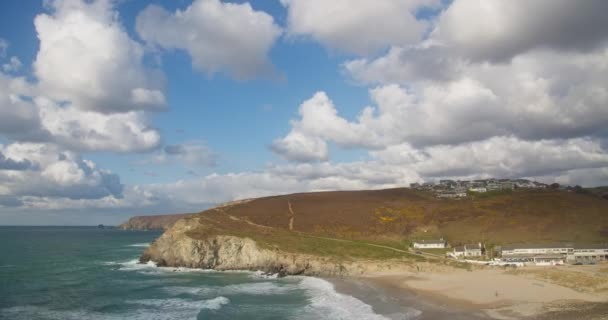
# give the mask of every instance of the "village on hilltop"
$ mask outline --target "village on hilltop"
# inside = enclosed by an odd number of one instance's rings
[[[541,266],[569,264],[595,264],[601,262],[608,262],[608,244],[587,244],[565,243],[535,244],[523,244],[493,247],[489,251],[482,242],[452,246],[444,238],[436,239],[416,240],[412,242],[412,247],[417,250],[441,250],[448,257],[467,261],[465,262],[505,266],[515,266],[534,265]],[[433,192],[437,198],[457,199],[466,197],[472,194],[496,191],[506,191],[518,189],[546,189],[553,188],[571,191],[581,187],[562,186],[555,184],[551,185],[525,179],[496,179],[492,178],[471,181],[451,180],[445,179],[435,183],[413,183],[409,186],[416,190]]]
[[[515,190],[515,188],[536,189],[544,189],[549,188],[550,185],[525,179],[491,179],[485,179],[468,181],[454,180],[440,180],[438,184],[429,182],[425,183],[414,183],[410,184],[411,188],[416,190],[429,191],[434,192],[438,198],[462,198],[467,197],[468,193],[483,193],[493,191]]]

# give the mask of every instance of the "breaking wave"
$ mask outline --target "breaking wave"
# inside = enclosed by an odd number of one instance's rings
[[[129,301],[126,303],[142,306],[135,310],[131,310],[124,313],[103,313],[85,310],[52,310],[47,308],[35,306],[18,306],[4,309],[0,309],[0,318],[4,318],[18,320],[43,319],[48,320],[116,320],[120,319],[141,320],[196,320],[199,313],[202,309],[213,310],[219,310],[225,305],[230,303],[229,299],[225,297],[220,296],[212,299],[196,301],[172,298],[170,299],[146,299]]]
[[[302,310],[302,314],[297,316],[298,319],[346,319],[369,320],[388,320],[392,318],[397,319],[416,319],[422,312],[418,310],[412,309],[406,313],[400,314],[394,314],[388,317],[375,313],[371,306],[349,295],[338,293],[335,289],[333,284],[325,280],[311,277],[305,277],[299,282],[299,287],[303,289],[309,297],[309,304]]]

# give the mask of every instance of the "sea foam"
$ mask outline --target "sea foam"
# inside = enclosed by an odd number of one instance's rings
[[[129,247],[147,247],[151,244],[149,243],[138,243],[134,244],[126,245]]]
[[[211,299],[195,301],[190,300],[173,298],[169,299],[147,299],[128,301],[126,303],[142,306],[139,308],[122,313],[103,313],[81,309],[71,310],[53,310],[48,308],[35,306],[18,306],[4,309],[0,309],[0,318],[4,319],[21,320],[39,319],[58,320],[116,320],[120,319],[139,320],[196,320],[199,313],[202,309],[213,310],[218,310],[231,301],[227,298],[221,296]]]
[[[183,286],[173,286],[164,288],[165,291],[171,295],[175,296],[183,294],[206,296],[221,295],[221,296],[244,295],[278,295],[287,294],[299,289],[295,284],[282,284],[275,282],[253,282],[251,283],[245,283],[222,286],[187,287]]]
[[[335,289],[333,284],[325,280],[311,277],[303,277],[299,284],[300,288],[304,289],[309,297],[309,304],[302,310],[302,314],[297,316],[298,319],[350,319],[365,320],[416,319],[422,312],[412,309],[406,313],[394,314],[387,316],[376,314],[371,306],[349,295],[339,293]]]

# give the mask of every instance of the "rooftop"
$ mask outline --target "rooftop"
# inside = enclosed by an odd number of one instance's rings
[[[433,240],[418,240],[414,241],[414,243],[425,244],[445,244],[445,241],[440,239],[437,239]]]
[[[544,243],[542,244],[520,244],[508,245],[502,246],[502,250],[526,249],[538,249],[549,248],[553,249],[560,248],[571,248],[575,247],[573,243]]]

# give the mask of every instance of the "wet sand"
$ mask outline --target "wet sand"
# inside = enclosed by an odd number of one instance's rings
[[[337,291],[341,293],[350,295],[372,306],[375,312],[389,319],[400,320],[440,320],[444,319],[453,320],[486,320],[493,319],[486,315],[483,311],[450,301],[443,301],[440,299],[434,299],[417,291],[403,288],[377,279],[363,278],[354,278],[338,279],[327,279],[334,284]]]
[[[457,320],[500,319],[504,320],[521,319],[549,319],[553,320],[588,319],[598,320],[608,319],[608,292],[601,291],[592,293],[579,291],[535,278],[511,274],[502,269],[492,268],[484,268],[471,271],[458,269],[429,272],[420,272],[396,271],[388,273],[379,273],[352,279],[329,279],[335,284],[338,291],[351,295],[373,306],[375,311],[391,319],[403,319],[403,314],[410,314],[404,319],[436,320],[444,319]],[[422,312],[417,318],[415,315],[415,309]]]

